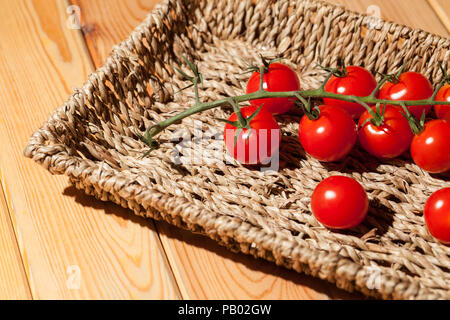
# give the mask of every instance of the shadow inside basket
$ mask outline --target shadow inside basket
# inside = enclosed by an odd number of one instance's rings
[[[301,245],[319,251],[333,252],[360,265],[401,271],[413,277],[436,277],[448,280],[450,248],[436,243],[426,229],[422,215],[423,205],[432,192],[449,185],[449,174],[431,176],[414,165],[408,155],[392,161],[378,161],[357,147],[344,161],[329,164],[321,163],[306,155],[298,140],[298,124],[302,116],[301,111],[295,108],[285,115],[277,117],[282,133],[282,142],[279,157],[279,167],[275,170],[263,170],[259,167],[240,165],[225,152],[223,140],[223,124],[216,118],[229,118],[231,107],[218,108],[194,115],[168,128],[157,137],[161,147],[143,158],[147,148],[138,138],[148,127],[189,108],[195,100],[194,89],[180,90],[189,84],[174,72],[174,66],[188,72],[180,57],[183,53],[196,63],[205,80],[200,90],[201,100],[210,101],[243,94],[249,75],[243,73],[249,64],[259,63],[260,55],[275,56],[280,52],[269,43],[253,38],[248,40],[244,26],[228,38],[209,32],[194,15],[188,16],[179,13],[161,24],[173,24],[176,31],[166,34],[147,29],[139,32],[153,32],[152,40],[145,38],[132,49],[124,44],[116,48],[104,67],[100,68],[84,88],[74,94],[66,107],[68,115],[46,125],[56,133],[45,143],[49,146],[64,146],[69,156],[93,168],[100,181],[103,174],[115,175],[119,184],[137,185],[146,190],[179,199],[220,216],[235,218],[272,234],[283,235]],[[359,227],[346,231],[331,231],[321,226],[312,215],[309,208],[310,197],[316,185],[327,177],[342,174],[351,176],[363,185],[370,199],[370,211],[365,221]],[[291,66],[299,75],[302,89],[318,88],[326,76],[316,63],[305,63],[305,58],[292,50],[287,53],[283,62]],[[117,195],[115,201],[125,206],[130,205]],[[97,188],[112,188],[98,183]],[[154,52],[154,45],[155,41],[160,51]],[[100,198],[101,190],[92,194]],[[307,50],[298,46],[299,53]]]

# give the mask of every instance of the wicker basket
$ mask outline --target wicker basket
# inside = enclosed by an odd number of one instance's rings
[[[395,72],[404,62],[409,70],[422,72],[435,83],[441,80],[438,62],[450,63],[450,40],[389,22],[374,23],[373,19],[318,1],[296,1],[242,0],[198,1],[166,0],[156,8],[128,39],[114,49],[104,66],[91,75],[85,85],[74,93],[32,137],[24,153],[54,174],[66,174],[77,188],[104,201],[111,201],[133,210],[136,215],[167,221],[179,227],[206,235],[230,249],[266,259],[291,269],[325,279],[349,291],[357,290],[367,295],[387,299],[450,299],[450,248],[436,242],[428,233],[422,216],[423,204],[432,192],[450,185],[448,175],[431,176],[412,164],[408,157],[381,163],[357,149],[343,162],[325,165],[306,155],[296,139],[300,114],[296,111],[278,118],[283,133],[279,172],[264,172],[221,160],[224,151],[207,153],[202,162],[187,155],[174,159],[174,152],[181,144],[174,137],[191,137],[183,142],[186,150],[195,144],[208,148],[211,140],[194,138],[200,133],[221,132],[224,126],[213,119],[226,117],[230,110],[216,109],[188,118],[159,135],[161,147],[146,158],[140,157],[147,147],[137,138],[136,133],[189,107],[195,98],[192,90],[178,91],[188,84],[174,72],[174,66],[186,69],[180,57],[185,54],[197,63],[205,78],[202,99],[210,100],[243,93],[248,75],[241,75],[248,62],[257,62],[260,53],[267,55],[281,53],[298,73],[304,90],[318,87],[325,76],[317,67],[317,63],[334,66],[338,56],[345,57],[345,63],[364,66],[373,72]],[[368,217],[360,227],[345,232],[332,232],[322,227],[309,212],[309,199],[315,186],[325,178],[338,173],[351,176],[362,183],[369,195],[371,206]],[[215,142],[222,148],[224,143],[218,137]]]

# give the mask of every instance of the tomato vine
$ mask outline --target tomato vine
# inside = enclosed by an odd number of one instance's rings
[[[203,82],[203,77],[195,64],[183,56],[183,58],[193,75],[189,75],[183,71],[177,68],[175,70],[192,83],[185,88],[194,87],[195,99],[195,104],[186,110],[176,115],[151,126],[147,129],[143,135],[138,133],[139,138],[143,142],[150,148],[144,155],[145,158],[151,151],[158,148],[160,143],[154,138],[168,127],[194,114],[215,108],[230,105],[233,107],[239,119],[242,121],[242,115],[240,109],[235,107],[241,103],[257,99],[276,98],[287,98],[294,99],[297,103],[301,103],[309,112],[309,116],[313,118],[317,117],[316,110],[309,106],[308,100],[315,98],[327,98],[356,103],[362,105],[375,119],[379,120],[379,114],[369,105],[392,105],[399,106],[404,108],[410,106],[450,105],[450,101],[437,101],[436,98],[438,92],[446,83],[450,81],[450,77],[441,64],[441,68],[443,75],[442,81],[438,85],[430,98],[419,100],[396,100],[380,99],[376,97],[377,92],[383,84],[390,80],[395,79],[397,75],[385,75],[370,95],[364,96],[345,95],[336,93],[332,93],[325,91],[325,83],[334,75],[339,74],[339,68],[325,68],[329,73],[322,85],[318,89],[278,92],[270,92],[264,89],[261,85],[259,90],[251,93],[226,98],[214,101],[202,102],[199,91],[199,84]],[[259,69],[259,73],[263,73],[269,68],[267,64],[275,60],[269,61],[263,58],[263,65]]]

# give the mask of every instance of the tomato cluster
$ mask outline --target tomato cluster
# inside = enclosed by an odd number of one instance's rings
[[[424,123],[425,116],[430,114],[432,106],[408,106],[406,110],[391,104],[371,106],[327,97],[323,99],[324,104],[313,108],[305,108],[305,114],[299,123],[299,140],[304,150],[312,157],[323,162],[332,162],[344,159],[352,150],[357,142],[367,152],[373,156],[383,160],[395,158],[410,150],[413,161],[422,169],[431,173],[442,173],[450,170],[450,106],[438,105],[434,107],[437,119]],[[234,112],[228,120],[225,138],[227,149],[237,160],[245,164],[259,164],[269,161],[271,156],[278,151],[281,137],[279,128],[273,115],[287,113],[295,103],[289,98],[266,98],[249,101],[252,106],[240,109],[244,118],[252,117],[247,126],[241,128],[230,125],[238,120]],[[385,82],[378,84],[373,75],[367,70],[358,66],[349,66],[335,71],[322,88],[332,96],[341,95],[357,97],[372,96],[382,100],[391,101],[424,100],[433,97],[433,88],[428,79],[418,72],[405,72],[387,78]],[[311,209],[317,220],[327,227],[333,229],[345,229],[355,227],[363,221],[367,213],[369,205],[368,197],[362,186],[353,179],[342,176],[333,176],[321,182],[316,188],[311,199]],[[295,71],[282,63],[274,63],[267,66],[263,74],[255,70],[247,83],[247,94],[259,91],[261,83],[266,92],[300,91],[300,83]],[[425,209],[425,220],[431,234],[444,243],[450,243],[450,189],[443,189],[434,194],[427,203]],[[450,101],[450,84],[441,88],[435,97],[436,101]],[[261,109],[258,114],[254,114],[257,108]],[[417,119],[422,119],[422,127]]]
[[[413,160],[422,169],[431,173],[442,173],[450,170],[450,140],[444,137],[449,137],[450,123],[448,119],[450,115],[450,106],[435,106],[436,114],[440,119],[428,122],[423,129],[419,130],[414,134],[410,124],[411,119],[407,117],[401,107],[387,104],[383,106],[372,106],[371,110],[367,110],[362,106],[356,108],[354,104],[336,100],[324,99],[325,103],[330,106],[338,107],[347,111],[353,118],[358,119],[358,141],[361,147],[370,154],[380,159],[393,159],[403,154],[410,149]],[[379,99],[391,101],[423,100],[432,97],[433,89],[430,81],[418,72],[403,72],[397,77],[385,83],[375,94]],[[371,74],[365,68],[351,66],[346,68],[346,72],[339,76],[332,76],[325,86],[325,91],[337,94],[350,94],[356,96],[367,96],[373,93],[377,86]],[[433,106],[407,106],[408,112],[418,119],[429,114]],[[436,98],[439,101],[449,101],[449,85],[441,88]],[[314,158],[314,150],[309,151],[305,149]],[[323,148],[327,141],[322,144],[315,148]],[[343,131],[341,136],[346,137],[347,131]],[[315,133],[310,133],[312,139]],[[332,126],[340,126],[333,123]],[[336,123],[338,120],[329,122]]]

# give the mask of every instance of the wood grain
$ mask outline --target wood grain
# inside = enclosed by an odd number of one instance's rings
[[[381,18],[388,21],[393,21],[410,27],[424,30],[441,36],[448,37],[449,33],[434,12],[426,0],[397,0],[393,1],[385,0],[325,0],[333,4],[344,5],[347,9],[358,12],[371,15],[371,9],[378,7],[380,10]],[[448,0],[441,0],[449,2]]]
[[[430,5],[436,13],[436,14],[440,19],[443,24],[449,33],[450,33],[450,1],[448,0],[427,0]]]
[[[58,0],[0,0],[0,83],[0,144],[5,149],[0,155],[0,164],[5,192],[10,196],[6,204],[14,220],[14,228],[20,233],[23,244],[20,250],[29,279],[33,297],[44,299],[143,299],[147,298],[158,299],[178,298],[179,294],[153,223],[129,215],[129,212],[113,204],[97,201],[70,187],[66,177],[55,177],[29,159],[23,157],[23,150],[33,130],[37,129],[47,118],[50,112],[63,102],[71,92],[73,87],[81,85],[94,69],[80,31],[67,28],[67,2]]]
[[[327,299],[331,297],[342,298],[348,298],[352,296],[338,289],[334,285],[278,267],[273,264],[241,254],[234,254],[205,237],[193,234],[176,228],[165,223],[156,222],[156,224],[169,261],[182,295],[186,299]],[[96,67],[100,66],[106,58],[114,45],[127,36],[132,30],[150,11],[157,1],[153,0],[98,0],[94,2],[87,0],[72,0],[73,4],[81,6],[83,28],[87,44]]]
[[[325,281],[279,267],[272,263],[259,259],[255,259],[246,255],[233,253],[206,237],[180,230],[166,223],[158,223],[157,227],[169,260],[183,297],[189,299],[276,299],[287,300],[291,299],[310,300],[341,299],[348,299],[363,298],[358,294],[350,294]]]
[[[32,297],[19,248],[19,244],[16,235],[6,201],[5,195],[0,183],[0,267],[0,300],[4,300],[31,299]],[[0,181],[1,179],[1,171],[0,173]]]

